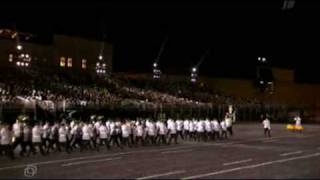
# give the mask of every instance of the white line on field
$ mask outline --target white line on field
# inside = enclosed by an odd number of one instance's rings
[[[180,171],[174,171],[161,174],[157,174],[148,176],[141,177],[139,178],[135,178],[138,180],[149,179],[159,177],[172,175],[177,174],[185,173],[187,171],[183,170],[178,170]]]
[[[110,154],[96,155],[88,156],[84,156],[66,159],[55,160],[38,162],[31,163],[18,165],[12,166],[0,167],[0,171],[2,170],[15,169],[20,168],[24,168],[29,165],[39,165],[52,164],[64,162],[80,160],[98,158],[109,157],[121,155],[125,155],[139,153],[147,153],[163,151],[168,150],[172,150],[183,149],[193,147],[190,145],[181,147],[167,148],[158,149],[146,150],[135,151],[116,153]]]
[[[168,151],[160,152],[163,154],[173,153],[186,152],[191,152],[192,150],[193,149],[188,149],[186,150],[182,150],[172,151]]]
[[[268,140],[262,141],[262,142],[266,143],[278,141],[279,140],[273,139],[272,140]]]
[[[181,178],[184,179],[197,179],[206,177],[220,174],[224,174],[227,173],[241,170],[246,169],[251,169],[264,166],[270,165],[278,163],[282,163],[295,160],[302,159],[306,159],[308,158],[320,156],[320,153],[315,153],[313,154],[312,154],[296,157],[289,158],[272,161],[270,161],[262,163],[252,165],[242,166],[235,168],[222,170],[209,173],[204,174],[200,174],[192,176]]]
[[[292,152],[284,153],[280,154],[280,156],[287,156],[291,155],[298,154],[302,153],[304,151],[296,151]]]
[[[107,161],[117,160],[123,158],[121,157],[118,157],[114,158],[108,158],[104,159],[92,160],[82,161],[74,162],[60,165],[63,167],[75,165],[90,163],[98,162]]]
[[[224,163],[223,165],[225,166],[237,164],[242,163],[249,162],[253,160],[251,159],[245,159],[247,160],[233,161],[235,162]]]

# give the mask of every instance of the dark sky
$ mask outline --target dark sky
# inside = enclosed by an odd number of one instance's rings
[[[307,4],[300,0],[296,2],[294,9],[287,11],[281,11],[282,1],[271,3],[267,1],[263,3],[252,3],[239,1],[232,2],[222,1],[195,3],[163,3],[159,2],[155,3],[140,2],[136,3],[117,3],[113,2],[105,3],[100,2],[88,3],[31,3],[5,4],[0,6],[0,23],[4,26],[11,26],[16,25],[19,31],[28,31],[40,34],[44,36],[54,33],[61,33],[101,39],[104,33],[107,39],[114,44],[114,71],[151,72],[151,64],[157,55],[163,40],[168,36],[168,41],[160,60],[161,69],[165,73],[189,74],[191,66],[197,63],[209,47],[211,51],[200,67],[200,74],[211,76],[249,77],[254,75],[255,71],[254,67],[258,56],[266,56],[274,66],[295,68],[300,79],[320,82],[319,74],[317,71],[316,60],[319,56],[319,46],[320,34],[319,22],[320,8],[319,4]]]

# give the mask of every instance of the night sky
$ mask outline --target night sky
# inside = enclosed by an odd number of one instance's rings
[[[320,8],[319,4],[303,4],[304,2],[297,0],[294,9],[287,11],[281,10],[282,2],[270,3],[241,3],[237,1],[229,4],[225,1],[194,3],[159,3],[149,3],[145,2],[133,3],[98,2],[90,3],[32,3],[6,4],[0,6],[0,26],[11,27],[16,26],[18,30],[36,33],[44,37],[49,37],[54,33],[58,33],[74,35],[102,40],[103,36],[114,45],[114,70],[118,72],[151,72],[153,60],[157,57],[162,41],[168,36],[168,41],[160,59],[160,65],[163,72],[189,75],[191,66],[197,63],[206,51],[210,48],[210,52],[200,67],[200,74],[215,77],[232,77],[249,78],[255,75],[255,65],[258,56],[265,56],[273,66],[295,68],[297,72],[298,79],[305,82],[320,82],[320,72],[316,64],[319,54],[320,30],[319,26]]]

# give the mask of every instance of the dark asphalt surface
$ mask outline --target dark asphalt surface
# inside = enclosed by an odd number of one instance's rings
[[[303,133],[296,133],[287,131],[284,124],[272,124],[272,138],[264,138],[261,124],[256,124],[235,124],[234,129],[235,135],[227,140],[222,140],[211,142],[204,142],[182,141],[177,145],[129,148],[120,149],[114,148],[108,151],[102,148],[100,152],[90,151],[81,153],[75,152],[71,154],[61,153],[54,153],[44,157],[39,154],[34,156],[19,158],[13,161],[5,157],[0,157],[0,179],[21,178],[53,178],[57,179],[76,178],[138,178],[145,179],[152,178],[156,179],[163,178],[195,179],[214,178],[314,178],[320,178],[320,125],[305,125],[305,129]],[[33,175],[30,169],[31,165],[36,168]],[[25,169],[29,167],[29,174],[25,174]]]

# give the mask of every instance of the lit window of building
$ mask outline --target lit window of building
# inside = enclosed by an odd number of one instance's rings
[[[13,54],[9,54],[9,62],[13,62]]]
[[[67,62],[67,66],[70,67],[72,67],[72,58],[68,58]]]
[[[65,61],[66,61],[65,57],[60,57],[60,67],[65,67],[66,63]]]
[[[86,69],[87,65],[86,67],[87,60],[86,59],[82,59],[82,67],[81,65],[82,69]]]

